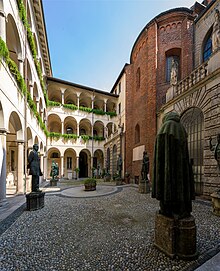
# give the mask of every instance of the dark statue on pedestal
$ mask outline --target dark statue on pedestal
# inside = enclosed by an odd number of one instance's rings
[[[52,180],[58,179],[57,178],[59,174],[59,168],[56,162],[53,160],[52,162],[50,175],[52,178]]]
[[[149,181],[148,177],[149,171],[149,157],[146,151],[144,151],[143,154],[142,168],[141,172],[142,180]]]
[[[219,171],[220,169],[220,134],[218,134],[217,137],[217,141],[216,145],[213,145],[212,143],[212,139],[210,136],[209,142],[210,150],[213,151],[214,151],[214,157],[217,162]]]
[[[162,126],[156,138],[154,154],[154,161],[152,193],[152,197],[158,199],[160,202],[160,213],[166,216],[180,218],[189,217],[192,210],[192,200],[195,199],[194,182],[192,167],[189,161],[188,147],[187,142],[187,134],[183,126],[180,121],[180,117],[177,113],[171,112],[164,117]]]
[[[180,121],[180,116],[174,112],[169,112],[164,117],[163,122],[156,139],[154,154],[153,176],[152,185],[152,197],[160,201],[160,207],[159,214],[157,211],[155,222],[155,246],[166,254],[172,258],[177,257],[182,259],[191,260],[197,258],[196,243],[196,231],[195,218],[191,215],[192,207],[192,201],[195,197],[193,172],[189,159],[187,139],[187,134],[184,127]]]
[[[122,178],[122,168],[123,164],[122,159],[120,153],[118,156],[117,165],[117,169],[120,179]]]
[[[40,168],[40,162],[38,154],[38,148],[39,150],[38,144],[34,144],[33,147],[33,151],[31,151],[28,157],[28,168],[30,169],[29,174],[32,175],[32,184],[31,193],[26,195],[27,205],[27,210],[31,211],[33,210],[37,210],[44,207],[44,197],[45,193],[40,190],[39,187],[39,176],[41,176],[43,175]]]
[[[33,151],[31,151],[28,157],[28,168],[30,169],[29,174],[32,175],[32,187],[31,191],[34,192],[40,192],[39,187],[39,176],[42,176],[42,173],[40,167],[40,162],[38,154],[38,150],[39,148],[38,144],[34,144],[33,147]]]

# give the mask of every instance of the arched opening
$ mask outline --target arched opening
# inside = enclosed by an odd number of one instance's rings
[[[135,127],[135,144],[139,143],[140,141],[140,127],[138,123]]]
[[[90,120],[86,119],[83,119],[80,121],[79,128],[80,135],[90,135],[91,137],[92,131],[92,126]]]
[[[59,116],[55,114],[50,114],[48,117],[48,131],[50,132],[61,133],[61,120]]]
[[[64,103],[67,104],[73,104],[77,106],[77,94],[72,92],[74,91],[71,89],[66,89],[64,93]]]
[[[103,157],[104,159],[103,151],[99,149],[94,152],[93,161],[93,168],[95,169],[94,172],[94,176],[98,178],[100,178],[103,170]]]
[[[194,178],[195,182],[195,190],[198,195],[203,193],[203,177],[204,171],[203,162],[204,140],[204,118],[203,113],[201,109],[196,107],[193,107],[184,112],[184,113],[181,117],[181,121],[185,128],[187,132],[188,136],[188,145],[190,161],[193,167]]]
[[[91,158],[90,157],[89,151],[87,150],[82,150],[79,155],[79,169],[80,169],[79,173],[79,177],[81,178],[85,178],[89,176],[90,162]]]
[[[94,123],[93,130],[93,135],[95,136],[104,137],[104,125],[102,121],[97,121]]]
[[[177,80],[180,80],[181,78],[181,71],[180,67],[181,61],[181,49],[179,48],[172,48],[165,53],[166,57],[166,82],[169,83],[171,78],[171,72],[172,62],[173,60],[176,64],[178,68],[177,75]]]
[[[12,16],[9,14],[7,18],[6,29],[6,43],[9,50],[9,54],[11,59],[14,61],[18,68],[21,73],[23,73],[23,68],[22,70],[20,66],[19,68],[19,61],[17,60],[21,60],[22,61],[21,57],[22,55],[21,43],[19,35],[16,24]]]
[[[71,117],[66,117],[64,121],[64,133],[69,134],[77,134],[77,122],[75,118]]]
[[[62,95],[61,91],[57,86],[53,84],[49,84],[48,89],[48,99],[52,101],[62,103]]]
[[[20,118],[16,112],[12,112],[9,118],[8,127],[9,132],[7,133],[6,140],[6,147],[7,151],[6,162],[6,170],[7,174],[6,183],[6,192],[9,193],[23,192],[23,174],[22,174],[24,170],[23,166],[24,164],[24,153],[23,144],[19,142],[23,142],[23,131],[21,122]]]

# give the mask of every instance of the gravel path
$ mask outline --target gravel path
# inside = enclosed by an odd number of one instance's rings
[[[0,271],[7,271],[29,271],[33,270],[46,271],[69,271],[73,270],[80,271],[89,270],[108,271],[145,271],[194,270],[197,265],[209,257],[208,250],[212,254],[219,250],[220,238],[219,226],[220,218],[211,214],[211,205],[196,201],[193,206],[193,214],[196,219],[199,259],[195,261],[172,260],[161,253],[153,246],[155,213],[158,209],[158,201],[151,199],[150,195],[139,194],[136,188],[126,187],[119,193],[103,197],[93,198],[69,198],[53,195],[45,197],[45,207],[41,210],[30,212],[25,211],[18,218],[0,237]]]

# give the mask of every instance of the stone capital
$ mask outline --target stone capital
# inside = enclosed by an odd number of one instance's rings
[[[4,128],[0,128],[0,135],[8,135],[6,134],[10,132],[8,130]]]
[[[6,15],[4,11],[2,10],[0,10],[0,16],[4,17],[6,20]]]
[[[17,140],[16,142],[19,144],[24,144],[26,142],[23,140]]]

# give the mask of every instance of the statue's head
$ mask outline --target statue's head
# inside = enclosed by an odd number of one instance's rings
[[[38,144],[34,144],[33,147],[34,150],[37,151],[38,151],[39,148]]]
[[[161,122],[165,123],[167,121],[173,120],[177,122],[180,122],[180,117],[178,113],[174,112],[169,112],[163,117],[163,121]]]

